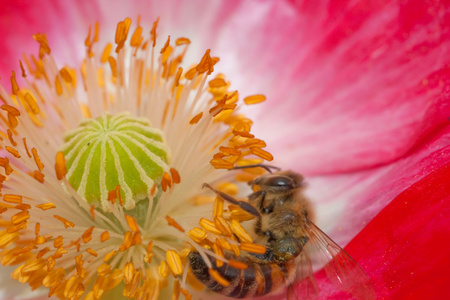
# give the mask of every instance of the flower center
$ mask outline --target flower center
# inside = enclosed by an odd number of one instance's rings
[[[101,204],[104,211],[111,211],[108,200],[109,194],[117,189],[120,193],[119,198],[123,200],[123,208],[128,209],[134,208],[137,201],[147,198],[151,191],[155,192],[155,185],[160,186],[161,179],[164,173],[168,171],[169,147],[163,142],[163,135],[161,131],[151,127],[148,121],[143,118],[133,118],[127,113],[120,113],[113,116],[105,112],[101,117],[87,120],[81,123],[79,127],[68,132],[65,136],[65,143],[61,149],[66,157],[67,178],[72,187],[90,204]]]
[[[267,144],[250,133],[252,121],[236,113],[238,93],[228,91],[229,83],[221,73],[212,79],[208,78],[219,60],[207,50],[198,64],[185,71],[181,65],[190,41],[181,37],[171,44],[169,38],[161,50],[156,48],[156,21],[148,38],[142,37],[143,29],[139,24],[128,40],[131,20],[127,18],[118,24],[115,38],[116,47],[109,43],[101,53],[96,53],[94,45],[98,38],[99,28],[85,40],[87,52],[79,73],[67,66],[58,69],[44,35],[38,34],[33,37],[40,43],[39,57],[25,57],[21,76],[27,76],[28,88],[19,87],[13,71],[11,97],[0,86],[0,97],[6,103],[0,106],[0,147],[5,154],[0,159],[0,211],[4,230],[0,230],[0,262],[4,265],[19,265],[12,274],[13,278],[34,288],[46,286],[51,294],[66,299],[98,299],[113,296],[143,299],[157,299],[166,284],[173,292],[172,298],[177,298],[181,291],[188,299],[189,272],[187,257],[193,251],[215,255],[224,263],[228,261],[225,252],[262,252],[265,246],[252,244],[252,239],[239,223],[254,218],[236,205],[225,206],[225,200],[202,188],[204,182],[230,194],[237,195],[236,181],[250,181],[258,175],[256,170],[228,172],[237,165],[259,164],[273,156],[263,149]],[[258,95],[245,98],[244,103],[249,105],[263,101],[265,97]],[[211,269],[212,276],[221,281],[220,274]]]

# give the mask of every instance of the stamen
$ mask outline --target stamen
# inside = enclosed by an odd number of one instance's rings
[[[22,196],[18,195],[6,194],[3,197],[3,201],[10,203],[19,204],[23,203],[22,202]]]
[[[175,280],[174,283],[172,295],[172,300],[177,300],[179,298],[180,292],[180,284],[179,280]]]
[[[23,140],[23,144],[26,151],[28,157],[31,158],[32,156],[29,152],[26,141],[26,139],[24,136]]]
[[[9,139],[11,143],[14,147],[17,146],[17,143],[14,141],[12,131],[9,129],[7,129],[8,139]]]
[[[173,273],[176,275],[181,275],[183,272],[183,266],[181,262],[181,259],[178,253],[174,250],[168,250],[166,253],[166,258],[168,265]]]
[[[215,217],[214,218],[215,224],[217,229],[221,231],[223,235],[230,236],[232,235],[232,231],[230,226],[223,217],[219,216]]]
[[[118,251],[114,250],[105,255],[104,260],[103,260],[105,263],[111,259],[113,257],[114,257],[117,252]]]
[[[230,284],[230,282],[228,281],[219,274],[218,271],[217,271],[213,269],[209,269],[209,274],[221,285],[225,287],[228,287]]]
[[[201,218],[199,222],[199,224],[203,229],[207,231],[218,235],[222,235],[222,232],[218,229],[216,228],[216,224],[213,222],[207,219],[203,218]]]
[[[64,218],[60,216],[56,215],[53,216],[53,217],[60,221],[64,224],[65,228],[72,227],[73,227],[76,225],[72,222],[71,222]]]
[[[132,262],[127,262],[124,267],[123,270],[124,279],[126,284],[128,284],[133,280],[134,274],[135,273],[134,266]]]
[[[175,184],[179,184],[181,181],[181,180],[180,176],[178,172],[175,168],[171,168],[170,171],[173,183]]]
[[[36,207],[44,211],[50,209],[56,208],[55,204],[51,203],[46,203],[42,204],[36,205]]]
[[[224,254],[223,249],[220,244],[216,241],[212,246],[213,251],[219,256],[223,258],[224,258]],[[218,259],[217,258],[216,263],[217,267],[220,268],[225,263],[222,260]]]
[[[231,224],[230,226],[232,231],[235,235],[239,237],[239,238],[242,242],[246,242],[250,243],[254,241],[253,240],[252,238],[245,230],[240,224],[238,221],[233,219],[232,221],[231,219]]]
[[[244,103],[248,105],[260,103],[266,100],[266,97],[263,95],[252,95],[254,96],[249,96],[245,98],[244,99]]]
[[[191,125],[197,124],[202,117],[203,116],[203,112],[200,112],[200,113],[193,117],[189,122]]]
[[[86,252],[92,255],[92,256],[97,257],[98,256],[97,252],[90,248],[88,248],[87,250],[86,248]]]
[[[185,296],[185,300],[190,300],[192,299],[192,295],[186,290],[182,288],[181,289],[181,293]]]
[[[268,152],[258,147],[250,147],[250,149],[251,153],[267,161],[272,161],[273,159],[273,155]]]
[[[62,236],[58,236],[54,241],[54,243],[53,244],[55,248],[59,248],[62,247],[63,243],[63,238]]]
[[[64,154],[63,152],[59,151],[56,155],[55,169],[56,175],[58,180],[62,180],[65,176],[67,172],[66,168],[66,164]]]
[[[261,245],[255,244],[254,243],[242,242],[240,245],[241,250],[244,251],[257,254],[264,254],[266,251],[266,247]]]
[[[13,71],[12,70],[12,74],[10,78],[12,87],[12,93],[15,95],[17,95],[19,91],[19,87],[16,80],[15,76],[15,72]]]
[[[44,183],[44,174],[38,171],[34,171],[32,175],[34,179],[36,179],[38,182],[43,183]]]
[[[219,197],[216,197],[215,200],[213,208],[213,216],[216,217],[221,217],[223,216],[223,212],[224,202],[223,198]]]
[[[129,215],[125,214],[125,218],[127,222],[128,226],[130,229],[130,230],[134,232],[138,232],[139,231],[139,227],[137,223],[135,218]]]
[[[40,159],[39,155],[38,154],[36,148],[33,147],[32,150],[32,154],[36,164],[39,170],[40,171],[42,172],[44,168],[44,166]]]
[[[242,262],[231,259],[228,262],[229,265],[234,268],[244,270],[248,268],[248,265]]]
[[[190,237],[196,242],[200,244],[201,243],[206,239],[207,235],[206,231],[200,228],[196,227],[195,227],[188,232],[188,236]]]
[[[101,243],[102,242],[103,242],[107,241],[110,237],[109,233],[108,231],[104,231],[100,236]]]
[[[170,276],[170,268],[168,264],[164,259],[160,264],[159,267],[159,274],[164,278],[168,277],[169,274]]]
[[[82,239],[85,244],[89,242],[92,238],[92,233],[94,229],[94,226],[93,226],[89,228],[82,234]]]
[[[180,225],[175,220],[168,216],[166,216],[166,219],[169,225],[177,229],[181,232],[185,232],[184,228]]]

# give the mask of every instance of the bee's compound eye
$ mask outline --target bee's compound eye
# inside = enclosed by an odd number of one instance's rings
[[[286,237],[288,238],[281,239],[275,242],[273,246],[273,250],[275,258],[279,261],[283,262],[291,260],[298,256],[301,252],[303,248],[303,243],[298,239],[291,237]]]
[[[291,187],[293,184],[293,179],[285,176],[275,176],[269,179],[268,180],[266,184],[270,186],[277,187]]]

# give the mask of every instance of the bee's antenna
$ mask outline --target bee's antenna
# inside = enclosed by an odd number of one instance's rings
[[[281,168],[274,166],[262,164],[254,164],[252,165],[236,166],[231,169],[240,169],[255,168],[260,167],[264,169],[270,173],[272,173],[272,169],[274,169],[278,171],[282,169]]]
[[[249,213],[257,217],[261,216],[258,210],[249,203],[244,201],[240,201],[227,194],[217,190],[212,187],[207,183],[205,183],[201,186],[204,188],[206,187],[215,193],[223,199],[233,204],[238,205],[244,210]]]

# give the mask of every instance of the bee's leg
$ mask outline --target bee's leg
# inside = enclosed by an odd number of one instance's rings
[[[208,184],[204,182],[203,187],[206,187],[211,190],[223,199],[228,202],[238,205],[244,210],[249,213],[257,217],[260,217],[260,214],[258,210],[248,202],[242,201],[237,200],[231,196],[215,189]]]
[[[236,169],[240,169],[255,168],[260,167],[264,169],[270,173],[272,173],[272,170],[270,169],[274,169],[278,171],[282,169],[281,168],[269,165],[261,164],[254,164],[252,165],[236,166],[231,170]]]
[[[275,258],[273,250],[269,248],[266,248],[266,252],[263,254],[261,254],[249,253],[251,258],[258,263],[271,263],[275,261]]]
[[[264,211],[264,201],[266,193],[265,191],[260,190],[249,195],[248,200],[249,198],[249,202],[259,209],[259,211]]]

